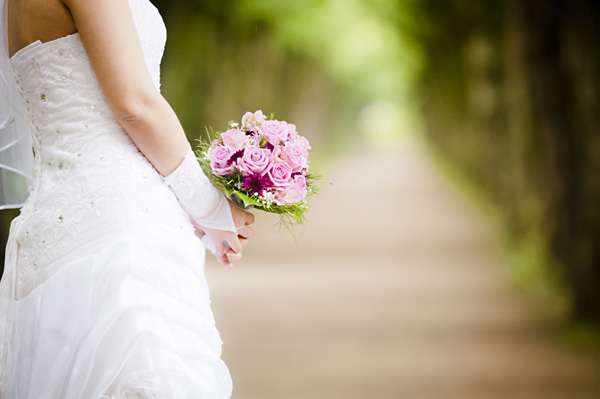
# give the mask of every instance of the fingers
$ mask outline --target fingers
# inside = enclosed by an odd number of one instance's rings
[[[255,219],[255,217],[252,213],[248,212],[244,212],[246,216],[246,223],[244,224],[248,225],[254,223]]]
[[[254,223],[254,216],[251,214],[240,209],[239,211],[242,215],[241,219],[248,223],[240,223],[240,227],[235,233],[230,231],[210,229],[195,225],[196,230],[195,234],[201,238],[205,235],[209,237],[213,244],[217,261],[228,268],[232,268],[232,262],[239,261],[242,257],[242,251],[244,247],[248,245],[249,239],[254,236],[254,230],[247,224]]]
[[[194,228],[194,232],[197,237],[201,239],[206,235],[206,233],[202,227],[203,226],[198,225],[193,219],[190,219],[191,222]]]
[[[223,235],[223,240],[219,240],[219,244],[215,245],[216,253],[216,257],[218,261],[224,265],[227,269],[231,269],[233,267],[232,262],[240,260],[242,256],[242,245],[238,237],[232,233],[226,232],[224,236]]]
[[[227,252],[226,255],[229,261],[232,262],[241,260],[242,257],[242,253],[240,252],[237,253],[230,250],[230,251]]]
[[[226,244],[225,242],[221,240],[217,240],[215,243],[213,239],[213,242],[215,246],[215,256],[218,262],[219,262],[225,266],[226,268],[230,269],[232,268],[232,264],[226,253],[226,251],[230,249],[224,244]]]
[[[255,219],[254,215],[251,213],[246,211],[234,204],[230,201],[229,203],[232,215],[235,225],[241,227],[254,223]]]
[[[249,226],[247,225],[237,230],[237,233],[238,237],[243,237],[241,238],[249,239],[253,237],[254,235],[254,230]]]
[[[233,266],[232,262],[238,261],[241,260],[242,256],[241,249],[240,252],[235,252],[227,245],[225,245],[224,248],[225,249],[224,253],[222,253],[217,257],[218,261],[224,265],[227,269],[231,269]]]
[[[230,259],[224,254],[222,254],[218,260],[218,261],[222,264],[228,269],[232,269],[233,265]]]
[[[243,248],[241,243],[239,239],[236,235],[231,235],[233,236],[228,237],[226,242],[231,250],[235,253],[241,253],[241,252]]]

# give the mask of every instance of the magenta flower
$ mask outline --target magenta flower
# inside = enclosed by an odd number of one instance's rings
[[[258,174],[253,174],[246,177],[242,180],[242,185],[243,189],[248,191],[252,194],[256,194],[260,195],[263,191],[269,188],[273,187],[273,183],[271,181],[267,176]]]
[[[244,152],[244,150],[242,149],[238,151],[237,151],[230,156],[226,163],[226,166],[230,166],[236,162],[239,158],[243,156]]]

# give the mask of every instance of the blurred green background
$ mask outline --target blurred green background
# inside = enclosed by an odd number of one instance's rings
[[[600,2],[578,0],[154,0],[165,20],[169,32],[162,72],[162,91],[180,118],[191,141],[201,136],[208,125],[219,131],[246,112],[259,109],[296,124],[299,132],[312,141],[314,168],[323,168],[358,147],[388,153],[407,146],[423,146],[455,185],[501,223],[509,272],[514,282],[543,299],[544,306],[560,308],[562,320],[600,324],[600,45]],[[18,212],[0,212],[4,242],[10,221]],[[381,169],[381,176],[394,180],[393,171]]]
[[[424,143],[450,177],[477,201],[486,205],[503,222],[511,275],[515,281],[542,296],[564,304],[573,318],[600,321],[600,153],[599,54],[600,6],[595,1],[439,0],[229,0],[218,2],[198,0],[154,1],[165,17],[169,37],[163,67],[163,92],[179,115],[191,139],[201,135],[206,125],[224,129],[224,122],[257,108],[294,123],[312,141],[317,164],[334,159],[344,148],[361,145],[390,149],[409,141]]]

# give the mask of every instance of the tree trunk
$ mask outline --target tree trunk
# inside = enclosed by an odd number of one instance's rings
[[[573,76],[566,67],[568,54],[565,37],[573,22],[572,16],[581,12],[582,1],[540,0],[518,1],[512,3],[518,19],[523,25],[527,71],[531,85],[534,116],[540,139],[540,144],[546,172],[546,190],[543,194],[548,205],[546,222],[549,233],[551,250],[556,258],[565,268],[572,295],[572,314],[578,318],[593,318],[600,321],[600,269],[596,262],[598,256],[592,251],[582,249],[595,234],[584,226],[590,221],[581,219],[587,201],[582,197],[587,193],[586,186],[596,182],[583,180],[582,166],[587,164],[584,146],[587,140],[585,136],[586,131],[578,128],[576,94],[573,82],[579,76]],[[593,53],[596,46],[593,36],[585,47]]]

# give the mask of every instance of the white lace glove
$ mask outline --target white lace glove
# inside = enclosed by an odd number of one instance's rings
[[[212,185],[201,168],[196,158],[194,153],[190,147],[186,156],[181,164],[177,169],[163,179],[174,193],[179,201],[182,207],[198,225],[213,229],[236,232],[236,228],[234,223],[229,204],[225,196]]]

